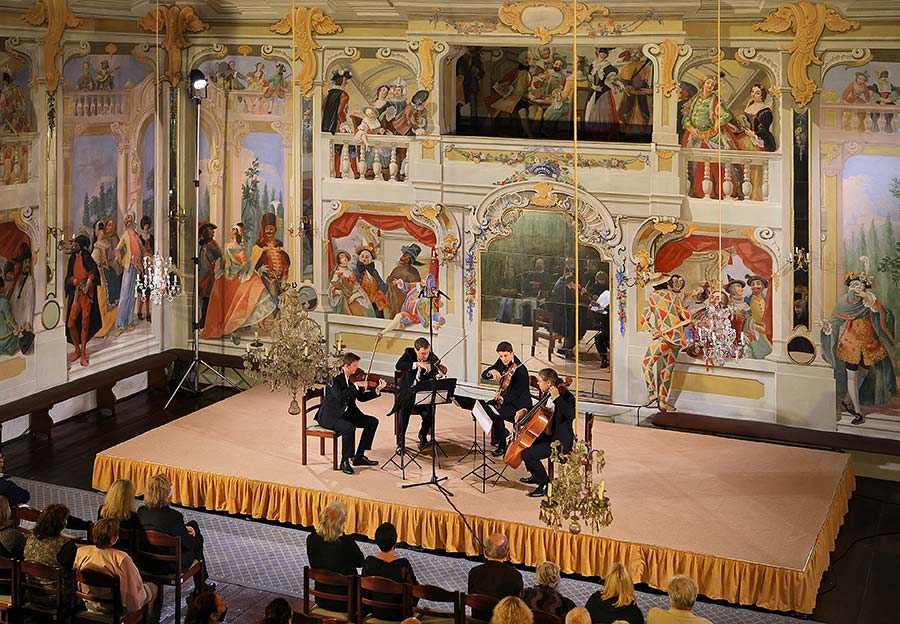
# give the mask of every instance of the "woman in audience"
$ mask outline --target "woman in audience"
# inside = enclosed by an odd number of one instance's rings
[[[75,543],[61,533],[66,526],[69,514],[68,508],[61,504],[50,504],[45,507],[39,515],[31,535],[27,538],[24,550],[24,559],[59,568],[62,570],[62,588],[65,603],[71,602],[73,595],[73,575],[72,570],[77,549]],[[55,602],[52,595],[33,593],[28,598],[33,601],[51,604]],[[35,584],[52,585],[52,581],[43,581],[35,578]]]
[[[576,607],[568,612],[565,617],[565,624],[592,624],[592,620],[590,614],[586,608],[582,607]]]
[[[290,624],[292,620],[293,610],[289,602],[283,598],[276,598],[266,606],[264,619],[262,624]]]
[[[694,580],[684,575],[675,575],[669,581],[667,587],[670,604],[670,610],[663,610],[659,608],[653,608],[648,612],[647,624],[712,624],[708,619],[694,615],[692,611],[698,594],[698,587]]]
[[[120,528],[119,521],[114,518],[105,518],[98,521],[92,532],[94,544],[78,548],[74,566],[75,570],[92,570],[101,572],[118,578],[122,606],[126,614],[135,612],[155,599],[157,591],[155,584],[143,582],[139,572],[128,554],[113,547],[118,538]],[[85,606],[88,611],[99,614],[111,613],[110,596],[102,593],[102,589],[80,588],[85,592],[96,596],[98,601],[85,600]],[[149,610],[144,622],[158,622],[158,614],[150,614]]]
[[[344,534],[344,525],[346,518],[346,508],[343,502],[336,500],[329,503],[322,511],[313,532],[309,534],[306,544],[310,566],[346,575],[354,574],[364,563],[364,557],[356,542],[350,537]],[[315,603],[319,609],[339,613],[345,612],[346,604],[337,601],[317,598]],[[334,594],[345,595],[347,589],[343,587],[316,583],[316,590]]]
[[[205,591],[200,593],[194,598],[189,607],[185,620],[185,624],[220,624],[224,621],[228,606],[226,601],[218,594],[212,591]]]
[[[634,584],[630,573],[624,563],[618,562],[612,565],[607,573],[603,589],[592,594],[587,602],[586,607],[594,624],[609,624],[617,620],[622,620],[632,624],[644,624],[643,614],[636,604],[635,597]]]
[[[120,528],[126,530],[135,530],[141,528],[135,509],[135,489],[133,483],[126,479],[119,479],[112,483],[107,493],[103,504],[98,511],[98,519],[114,519],[118,520]]]
[[[144,494],[144,503],[136,512],[141,529],[159,532],[181,538],[182,570],[189,568],[194,560],[201,561],[201,568],[195,581],[195,593],[215,591],[215,584],[207,582],[208,577],[203,550],[203,538],[196,520],[185,523],[183,515],[178,511],[170,507],[171,485],[165,475],[157,474],[149,479]],[[153,568],[152,571],[166,573],[172,570]],[[154,566],[147,565],[148,569]]]
[[[395,526],[389,522],[384,522],[375,531],[375,541],[381,552],[376,555],[366,557],[363,566],[362,576],[373,576],[385,578],[402,583],[417,584],[416,578],[409,561],[405,558],[396,556],[394,551],[397,543],[398,535]],[[399,621],[402,617],[402,609],[388,609],[372,607],[371,614],[376,618],[384,620]],[[373,591],[373,599],[385,602],[395,602],[400,605],[400,598]]]
[[[7,497],[0,495],[0,556],[13,559],[22,559],[26,540],[24,534],[16,528],[14,520]]]
[[[536,576],[537,584],[533,587],[525,589],[522,595],[522,599],[531,609],[545,611],[563,618],[575,605],[573,601],[560,594],[558,587],[561,580],[560,569],[555,563],[546,560],[536,568]]]
[[[514,596],[508,596],[499,601],[494,608],[490,624],[533,624],[534,617],[532,611],[522,599]]]

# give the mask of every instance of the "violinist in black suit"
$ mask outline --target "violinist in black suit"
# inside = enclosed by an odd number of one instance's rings
[[[346,474],[355,474],[351,464],[358,466],[373,466],[379,463],[366,457],[365,452],[371,449],[378,423],[377,418],[364,414],[357,405],[357,401],[368,401],[379,396],[386,383],[382,378],[373,390],[365,390],[349,380],[358,370],[360,357],[352,352],[344,353],[342,371],[334,377],[327,389],[321,406],[315,418],[321,426],[333,430],[341,437],[342,455],[340,470]],[[354,454],[354,442],[356,428],[362,428],[362,433],[359,443]]]
[[[395,365],[398,381],[394,407],[391,413],[396,413],[399,421],[399,431],[397,441],[398,449],[403,445],[410,418],[411,412],[415,403],[415,396],[408,390],[413,386],[423,381],[434,379],[440,374],[438,357],[431,351],[431,345],[425,337],[419,337],[412,348],[406,348]],[[420,405],[417,409],[421,416],[422,422],[418,435],[418,446],[421,450],[429,444],[428,435],[432,429],[434,421],[434,415],[430,405]]]
[[[525,466],[531,474],[519,480],[523,483],[536,485],[535,489],[527,494],[531,497],[544,497],[549,479],[542,460],[551,457],[551,442],[559,441],[563,452],[567,453],[571,452],[575,437],[573,426],[575,418],[575,398],[566,388],[555,370],[551,368],[543,368],[538,375],[538,384],[542,397],[549,394],[543,409],[552,409],[552,415],[548,427],[534,442],[530,447],[522,451],[521,456]],[[521,417],[525,415],[524,411],[520,413]]]
[[[491,435],[492,443],[498,447],[492,452],[492,456],[498,457],[504,455],[506,451],[508,433],[504,421],[513,422],[516,412],[522,409],[530,409],[532,405],[529,384],[529,374],[526,367],[514,354],[512,345],[507,341],[501,341],[497,347],[498,359],[493,365],[482,372],[481,377],[485,380],[493,380],[501,384],[501,389],[496,393],[493,403],[498,406],[497,410],[491,409],[487,411],[492,417],[493,425]]]

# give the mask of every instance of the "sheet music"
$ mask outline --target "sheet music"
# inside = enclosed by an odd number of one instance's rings
[[[492,428],[492,418],[489,416],[480,402],[476,402],[472,410],[472,413],[476,421],[485,433],[490,433]]]

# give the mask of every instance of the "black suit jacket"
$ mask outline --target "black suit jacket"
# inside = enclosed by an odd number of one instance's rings
[[[6,496],[12,511],[19,505],[27,503],[30,499],[30,493],[26,490],[15,483],[5,476],[0,475],[0,495]]]
[[[520,596],[523,590],[523,578],[519,571],[507,563],[496,561],[488,561],[469,570],[467,593],[472,594],[484,594],[501,599],[508,596]],[[479,619],[490,620],[491,613],[477,613],[473,612],[473,616]]]
[[[181,539],[182,558],[191,557],[186,561],[182,562],[183,566],[190,564],[193,556],[193,550],[196,538],[190,535],[186,529],[183,514],[169,506],[153,509],[141,506],[136,513],[141,529],[157,531]]]
[[[566,389],[560,389],[560,395],[554,402],[554,413],[551,422],[551,441],[560,441],[563,452],[571,452],[575,436],[573,426],[575,419],[575,397]]]
[[[532,399],[530,394],[529,375],[527,368],[521,362],[518,357],[514,356],[513,361],[517,367],[511,378],[503,397],[503,406],[509,405],[515,408],[515,410],[523,409],[530,409],[532,406]],[[489,381],[491,378],[489,371],[495,370],[502,374],[506,372],[507,368],[498,357],[496,362],[482,373],[481,378]]]
[[[350,415],[363,415],[355,402],[359,401],[364,402],[375,398],[379,395],[374,391],[363,391],[355,384],[348,384],[345,375],[341,372],[333,378],[331,383],[328,387],[321,406],[315,418],[321,426],[333,429],[338,420],[345,414]]]
[[[419,382],[433,379],[435,375],[435,363],[439,360],[432,351],[429,355],[427,361],[432,364],[432,369],[428,372],[420,371],[414,366],[418,360],[418,356],[414,348],[407,347],[396,363],[395,368],[398,375],[397,392],[396,390],[394,407],[391,413],[411,407],[416,397],[408,392],[416,380],[416,373],[418,372]]]

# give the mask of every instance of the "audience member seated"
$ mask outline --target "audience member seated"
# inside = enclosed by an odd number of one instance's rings
[[[289,602],[283,598],[276,598],[266,606],[264,618],[262,624],[290,624],[292,620],[293,610]]]
[[[490,624],[533,624],[533,615],[532,611],[522,599],[514,596],[507,596],[500,601],[494,608],[492,617],[490,619]]]
[[[120,528],[126,530],[135,530],[141,528],[135,509],[135,489],[133,483],[126,479],[119,479],[112,483],[101,506],[98,511],[98,519],[116,519],[119,523]]]
[[[205,591],[200,593],[194,598],[189,606],[187,614],[185,618],[185,624],[217,624],[224,621],[228,606],[227,602],[218,594],[213,591]]]
[[[694,615],[692,611],[698,594],[698,587],[694,580],[684,575],[675,575],[669,580],[667,589],[671,609],[663,610],[659,608],[653,608],[649,611],[646,622],[648,624],[712,624],[708,619]]]
[[[119,520],[112,518],[103,518],[93,528],[93,537],[94,545],[83,546],[78,549],[74,565],[75,570],[91,570],[100,572],[119,578],[119,587],[122,605],[126,614],[138,611],[145,605],[154,601],[158,589],[154,584],[143,582],[138,569],[128,554],[113,547],[118,538],[120,529]],[[111,597],[107,589],[79,587],[80,591],[96,596],[98,601],[85,601],[85,607],[89,612],[99,614],[108,614],[112,612]],[[144,622],[159,622],[159,613],[150,613],[151,607]]]
[[[45,507],[39,515],[31,535],[27,538],[24,550],[24,559],[59,568],[62,570],[62,587],[64,596],[70,602],[74,592],[73,575],[72,571],[77,549],[76,544],[68,537],[61,534],[68,520],[69,512],[67,507],[61,504],[50,504]],[[27,599],[44,604],[53,604],[53,595],[36,593]],[[53,582],[35,579],[37,584],[50,584]]]
[[[9,502],[6,496],[0,495],[0,556],[13,559],[22,559],[26,540],[24,534],[16,528],[15,521],[10,508]]]
[[[214,592],[215,585],[206,581],[208,577],[203,551],[203,538],[196,520],[185,523],[183,514],[169,506],[172,487],[165,475],[157,474],[148,480],[144,497],[144,503],[136,512],[141,529],[160,532],[181,539],[182,569],[187,570],[195,560],[202,562],[201,569],[195,581],[195,594],[202,592]],[[174,570],[156,569],[148,571],[170,573]]]
[[[26,490],[18,485],[8,478],[4,471],[5,465],[5,460],[1,451],[0,454],[0,495],[5,496],[8,500],[9,504],[13,509],[18,506],[27,503],[30,499],[30,493]]]
[[[396,546],[398,537],[396,528],[391,522],[384,522],[375,531],[375,541],[381,551],[378,555],[365,557],[362,572],[363,576],[373,576],[386,578],[400,583],[417,584],[416,578],[410,563],[406,558],[396,556],[394,550]],[[372,606],[371,613],[374,617],[382,620],[399,621],[402,617],[402,609],[386,609]],[[373,592],[372,599],[380,601],[401,603],[399,597]]]
[[[509,552],[509,544],[505,535],[495,533],[485,540],[483,545],[484,553],[487,562],[474,567],[469,571],[467,593],[472,594],[482,594],[502,598],[521,595],[523,588],[523,578],[519,571],[506,562]],[[490,619],[490,613],[473,612],[473,617],[484,620]]]
[[[633,579],[626,566],[621,561],[612,565],[607,573],[603,589],[592,594],[587,602],[586,607],[594,624],[609,624],[617,620],[625,621],[629,624],[644,624],[644,617],[636,603]]]
[[[343,502],[336,500],[329,503],[320,513],[319,520],[313,531],[307,538],[307,553],[311,567],[323,569],[346,575],[354,574],[364,563],[364,556],[354,539],[344,534],[344,525],[346,518],[346,508]],[[332,600],[317,598],[316,605],[318,609],[341,613],[346,605]],[[346,594],[346,588],[316,583],[316,590],[336,594]]]
[[[533,587],[525,589],[522,595],[522,599],[531,609],[544,611],[562,617],[575,607],[574,601],[560,594],[558,587],[561,579],[559,566],[552,562],[546,561],[536,567],[536,574],[537,584]]]
[[[584,607],[576,607],[568,612],[565,617],[565,624],[592,624],[592,619],[588,610]]]
[[[422,624],[421,620],[415,617],[410,617],[405,619],[400,623],[403,624]]]

